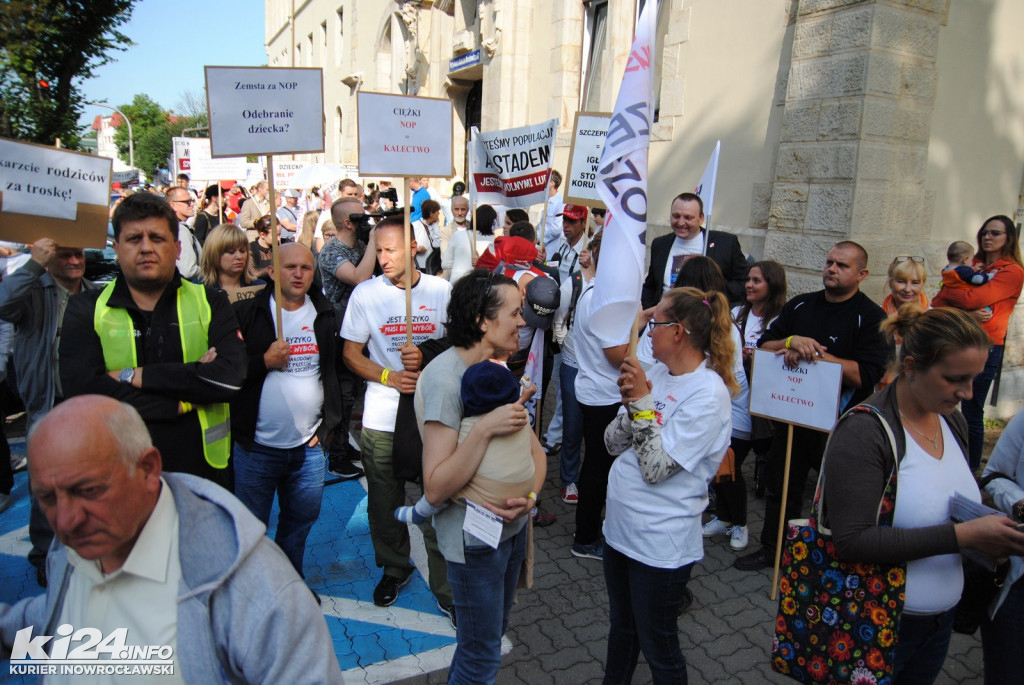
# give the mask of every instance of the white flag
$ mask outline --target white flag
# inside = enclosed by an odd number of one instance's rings
[[[644,5],[600,158],[597,181],[599,195],[609,211],[602,235],[601,255],[598,266],[600,278],[596,278],[589,325],[605,348],[626,343],[640,304],[644,270],[647,211],[647,173],[650,132],[654,109],[654,46],[657,5],[656,0],[649,0]]]
[[[713,213],[713,204],[720,151],[721,142],[719,139],[700,179],[699,183],[694,191],[703,201],[704,214],[708,219]]]
[[[536,328],[531,344],[527,360],[524,367],[523,378],[529,378],[537,387],[537,391],[525,405],[530,419],[531,425],[535,426],[537,421],[536,412],[539,399],[543,396],[542,380],[543,376],[544,341],[544,331]]]

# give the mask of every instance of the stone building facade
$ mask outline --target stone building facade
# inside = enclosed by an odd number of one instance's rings
[[[667,231],[670,198],[695,186],[717,140],[723,141],[712,227],[736,233],[747,252],[786,264],[793,293],[820,288],[820,268],[829,245],[844,238],[860,241],[870,252],[872,275],[863,288],[876,299],[883,297],[885,268],[896,254],[923,254],[929,267],[928,295],[936,291],[949,241],[973,238],[984,218],[1008,213],[1020,224],[1024,164],[1024,2],[1006,0],[660,0],[656,72],[659,116],[652,132],[649,221],[651,237]],[[356,93],[360,90],[449,98],[455,106],[455,168],[463,175],[466,134],[472,124],[491,131],[559,117],[555,167],[564,171],[569,155],[569,132],[576,111],[610,111],[624,69],[641,0],[266,0],[266,44],[270,66],[323,66],[325,73],[326,152],[311,159],[356,165]],[[1024,311],[1013,316],[998,412],[1005,416],[1024,405]]]

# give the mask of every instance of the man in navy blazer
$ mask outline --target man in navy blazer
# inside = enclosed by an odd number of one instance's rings
[[[719,265],[726,280],[727,288],[726,295],[732,305],[741,303],[745,296],[745,283],[749,265],[736,236],[720,231],[707,231],[701,228],[705,219],[702,200],[697,194],[686,192],[676,197],[671,204],[670,223],[674,233],[656,238],[652,243],[650,267],[642,291],[642,305],[644,309],[655,307],[664,292],[670,287],[683,263],[690,256],[704,254],[704,241],[707,241],[706,255]]]

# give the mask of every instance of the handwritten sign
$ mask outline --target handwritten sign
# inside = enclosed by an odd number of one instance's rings
[[[453,156],[453,108],[451,100],[431,98],[394,95],[360,91],[357,96],[358,163],[360,176],[415,176],[450,177],[454,175]]]
[[[322,70],[318,68],[287,68],[215,67],[207,66],[205,70],[213,157],[221,157],[263,154],[315,153],[324,151],[323,83]]]
[[[596,207],[605,207],[597,192],[597,178],[602,147],[606,137],[611,115],[606,113],[577,112],[575,119],[567,176],[564,187],[564,197],[566,203]]]
[[[502,204],[507,207],[525,208],[544,203],[548,193],[552,150],[558,125],[558,119],[552,119],[535,125],[482,133],[474,127],[469,146],[471,161],[472,176],[470,180],[477,202],[493,204]]]
[[[230,303],[234,303],[252,299],[266,287],[266,283],[261,285],[245,286],[237,288],[224,288],[224,291],[227,296]]]
[[[795,368],[785,365],[785,356],[764,350],[755,350],[753,372],[750,384],[750,414],[827,432],[831,430],[837,419],[842,377],[842,367],[839,363],[827,362],[810,363],[801,361]]]
[[[108,207],[112,168],[112,159],[0,138],[0,234],[5,240],[28,243],[44,236],[52,238],[60,245],[105,248]]]
[[[295,187],[291,182],[296,173],[304,169],[309,165],[305,162],[300,162],[285,160],[275,160],[273,162],[273,177],[275,190],[283,190]]]
[[[195,181],[212,181],[222,179],[245,179],[248,170],[246,157],[211,158],[211,138],[194,138],[189,140],[190,164],[190,180]]]

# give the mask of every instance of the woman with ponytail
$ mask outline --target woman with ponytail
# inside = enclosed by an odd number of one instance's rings
[[[620,368],[619,386],[623,407],[604,433],[607,451],[618,456],[609,473],[606,518],[604,524],[604,562],[610,614],[605,683],[630,683],[641,650],[644,654],[656,683],[686,682],[686,663],[679,646],[677,618],[694,563],[703,558],[701,515],[707,504],[707,489],[729,445],[731,430],[730,396],[740,391],[732,369],[736,349],[731,334],[732,323],[726,298],[722,293],[679,287],[665,293],[647,327],[656,363],[647,376],[636,359],[627,357]]]

